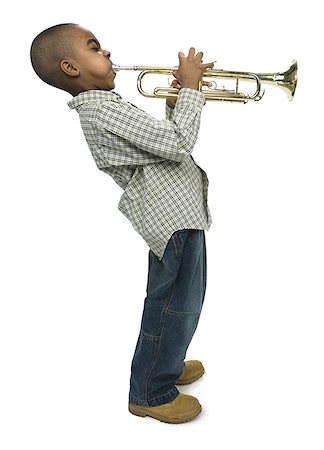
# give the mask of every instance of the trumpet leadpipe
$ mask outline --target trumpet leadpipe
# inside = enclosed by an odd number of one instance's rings
[[[122,71],[142,71],[146,70],[159,71],[159,70],[164,71],[168,71],[172,72],[178,68],[176,67],[165,67],[141,66],[122,66],[113,64],[113,66],[112,67],[115,72]]]

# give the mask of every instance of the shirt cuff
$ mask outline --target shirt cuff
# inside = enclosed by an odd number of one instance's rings
[[[195,107],[202,108],[206,102],[205,96],[199,91],[194,89],[186,88],[182,88],[179,93],[176,105],[176,107],[187,106],[189,105]]]

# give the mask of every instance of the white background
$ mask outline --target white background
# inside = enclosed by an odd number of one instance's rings
[[[318,1],[269,3],[246,1],[192,3],[182,0],[172,3],[140,2],[74,1],[30,2],[10,2],[2,13],[1,104],[1,227],[0,404],[1,424],[0,443],[2,450],[58,450],[124,448],[216,448],[220,450],[323,450],[323,378],[323,274],[324,264],[323,163],[323,34]],[[147,247],[125,218],[116,210],[121,191],[108,176],[97,170],[81,132],[77,114],[66,106],[70,96],[42,83],[31,70],[28,51],[33,37],[45,28],[61,22],[77,22],[92,30],[117,64],[177,65],[177,53],[193,46],[205,53],[204,61],[217,60],[219,68],[259,72],[283,71],[295,57],[299,65],[299,79],[295,99],[289,103],[283,91],[268,85],[262,102],[245,105],[209,103],[203,109],[201,130],[193,156],[206,170],[210,180],[209,202],[214,223],[207,237],[209,262],[207,295],[200,324],[187,356],[204,361],[207,375],[194,385],[180,390],[197,396],[205,409],[199,418],[191,423],[175,426],[133,416],[127,410],[130,365],[139,329],[147,277]],[[122,73],[117,79],[116,90],[125,98],[162,119],[165,101],[144,99],[136,91],[136,73]]]

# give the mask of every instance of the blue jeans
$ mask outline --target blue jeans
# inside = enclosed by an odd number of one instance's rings
[[[132,364],[129,399],[130,403],[142,406],[157,406],[172,401],[178,396],[179,392],[175,385],[177,380],[183,371],[186,352],[197,326],[204,299],[206,287],[206,258],[205,235],[203,230],[180,230],[173,234],[169,241],[162,260],[158,259],[151,250],[149,254],[149,268],[147,290],[147,296],[145,300],[140,332]]]

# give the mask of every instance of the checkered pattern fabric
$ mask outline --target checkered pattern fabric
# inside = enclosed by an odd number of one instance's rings
[[[191,155],[198,134],[201,112],[205,99],[200,92],[190,89],[181,89],[174,109],[166,108],[166,120],[158,120],[124,100],[116,92],[95,90],[82,92],[68,103],[69,107],[77,110],[85,137],[97,167],[111,176],[124,191],[119,203],[118,208],[131,222],[136,231],[143,237],[152,251],[161,259],[167,244],[172,234],[179,229],[209,229],[211,222],[207,201],[208,180],[206,174],[194,161]]]

